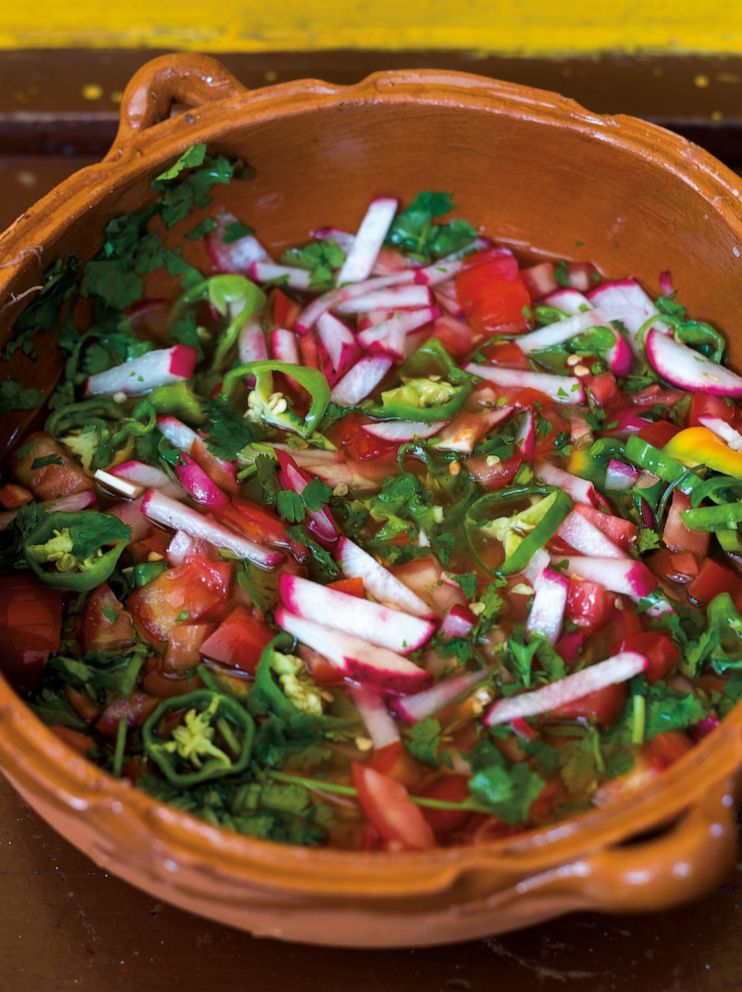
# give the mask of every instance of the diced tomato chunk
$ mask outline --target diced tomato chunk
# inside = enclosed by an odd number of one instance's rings
[[[129,728],[140,727],[152,713],[159,703],[158,699],[148,696],[141,692],[134,692],[128,698],[114,700],[105,710],[95,725],[97,731],[109,739],[115,739],[120,721],[125,720]]]
[[[527,329],[526,311],[531,307],[531,299],[518,270],[517,263],[512,255],[504,249],[489,249],[470,255],[465,268],[458,273],[455,279],[457,298],[472,326],[481,333],[518,333]]]
[[[470,798],[467,776],[458,774],[449,774],[436,779],[433,783],[420,791],[419,795],[428,798],[450,802],[461,803]],[[421,807],[422,815],[436,833],[444,833],[461,827],[466,821],[470,814],[467,810],[452,810]]]
[[[666,731],[657,735],[645,745],[644,750],[652,765],[656,770],[661,771],[667,768],[681,758],[693,748],[693,743],[686,733],[679,731]]]
[[[57,441],[45,432],[37,432],[28,436],[21,446],[11,455],[10,464],[11,471],[22,484],[31,489],[37,499],[47,501],[93,489],[93,482],[80,467],[76,465]],[[53,455],[55,460],[36,468],[33,467],[38,459],[44,459]]]
[[[666,634],[655,631],[648,631],[629,635],[621,642],[620,651],[634,651],[647,657],[648,666],[644,673],[648,682],[653,683],[666,677],[676,666],[680,660],[681,655],[679,650]]]
[[[199,662],[204,642],[214,630],[214,624],[190,624],[175,624],[169,631],[167,638],[168,644],[164,660],[164,670],[172,672],[181,672],[195,667]]]
[[[689,580],[698,574],[699,568],[698,562],[695,556],[688,551],[670,555],[671,566],[674,573],[675,581]]]
[[[506,367],[526,370],[530,370],[531,366],[525,353],[515,341],[496,342],[482,348],[482,354],[490,363]]]
[[[680,428],[668,421],[664,420],[659,420],[649,424],[641,429],[637,435],[640,439],[657,448],[662,448],[678,433]]]
[[[29,691],[38,684],[50,653],[59,649],[61,630],[61,592],[48,586],[28,573],[19,572],[0,577],[0,671],[18,691]]]
[[[191,446],[189,454],[217,486],[225,492],[235,496],[239,490],[235,473],[231,470],[230,465],[216,456],[210,451],[206,442],[198,436]]]
[[[611,371],[605,371],[594,376],[590,375],[584,378],[583,382],[589,391],[594,400],[599,406],[604,407],[616,402],[622,395],[615,376]]]
[[[709,533],[700,531],[691,530],[685,525],[681,513],[690,508],[690,501],[688,496],[676,489],[672,493],[672,498],[662,535],[664,544],[672,552],[684,551],[693,553],[699,557],[705,557],[708,552],[710,537]]]
[[[346,452],[349,457],[357,461],[375,460],[387,457],[392,465],[398,444],[375,437],[362,430],[361,426],[372,422],[361,413],[352,413],[345,416],[335,424],[331,431],[331,438],[337,447]]]
[[[475,337],[474,332],[468,324],[451,316],[445,315],[435,321],[432,337],[440,340],[450,355],[459,361],[467,356],[474,346]]]
[[[301,310],[301,305],[280,288],[275,288],[272,293],[270,304],[270,308],[272,323],[277,327],[292,330],[295,324]]]
[[[742,578],[730,570],[711,559],[707,559],[701,564],[698,575],[690,582],[687,588],[690,599],[700,604],[704,605],[711,601],[715,596],[725,592],[730,594],[738,607],[738,600],[742,599]]]
[[[572,702],[566,703],[552,711],[552,715],[569,718],[590,717],[595,719],[597,723],[606,724],[614,723],[620,715],[626,702],[628,691],[626,683],[620,683],[600,689]]]
[[[347,594],[361,598],[365,598],[365,588],[363,579],[357,578],[348,578],[342,579],[329,583],[328,587]]]
[[[254,673],[261,654],[274,635],[266,625],[252,616],[244,606],[240,605],[235,608],[201,646],[201,652],[207,657],[222,664],[250,673]]]
[[[95,651],[122,651],[133,645],[136,639],[133,622],[130,614],[122,605],[107,583],[103,583],[90,593],[86,602],[82,617],[81,642],[84,653]]]
[[[127,600],[127,606],[140,629],[154,642],[165,640],[171,628],[177,623],[212,619],[212,613],[228,600],[231,580],[231,565],[227,562],[213,562],[198,556],[192,556],[184,563],[163,573],[143,587],[134,591]]]
[[[488,464],[487,456],[477,456],[470,458],[465,462],[468,473],[487,490],[492,491],[498,490],[508,485],[514,478],[523,461],[521,454],[515,454],[510,457],[492,464]]]
[[[29,502],[33,501],[33,494],[27,489],[12,482],[0,487],[0,506],[7,510],[11,510],[16,509]]]
[[[692,398],[689,415],[689,426],[700,426],[700,417],[711,417],[722,420],[728,423],[732,423],[735,416],[735,408],[733,402],[728,402],[725,398],[702,392],[694,392]]]
[[[367,765],[352,763],[353,782],[363,811],[371,824],[386,840],[409,850],[426,850],[436,846],[433,830],[418,807],[410,799],[406,788],[397,781]]]
[[[565,612],[568,619],[580,627],[592,632],[600,628],[609,618],[614,608],[614,596],[600,584],[592,581],[573,578],[570,581]]]

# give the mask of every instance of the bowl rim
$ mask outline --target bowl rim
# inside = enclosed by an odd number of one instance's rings
[[[317,881],[333,883],[326,891],[380,896],[404,891],[405,895],[439,891],[446,880],[466,870],[495,865],[514,878],[578,856],[588,847],[607,846],[678,815],[742,765],[742,702],[708,736],[648,788],[602,807],[512,837],[421,852],[362,852],[331,848],[309,848],[250,838],[213,825],[154,799],[124,781],[117,780],[61,742],[0,676],[0,761],[9,777],[24,790],[65,811],[93,814],[107,809],[105,830],[123,838],[120,811],[125,810],[191,863],[200,863],[218,848],[221,872],[296,891],[317,889]],[[691,187],[742,238],[742,208],[738,186],[742,180],[705,151],[656,125],[626,116],[597,115],[558,94],[466,73],[440,70],[394,70],[375,73],[350,87],[302,79],[249,91],[242,88],[177,117],[119,136],[102,162],[80,170],[41,199],[0,237],[0,253],[11,259],[0,272],[0,298],[35,266],[40,267],[46,245],[117,189],[152,172],[199,140],[214,144],[243,123],[253,126],[267,119],[322,112],[343,105],[395,103],[446,107],[518,118],[546,126],[565,128],[637,155]],[[394,870],[381,874],[381,865]]]

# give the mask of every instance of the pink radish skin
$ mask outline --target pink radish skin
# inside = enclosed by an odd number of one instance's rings
[[[476,617],[467,606],[460,604],[454,604],[443,619],[440,629],[440,634],[447,638],[453,638],[466,637],[471,631],[476,623]]]
[[[365,296],[373,292],[392,286],[411,284],[414,280],[414,274],[412,269],[371,278],[362,282],[331,290],[312,301],[300,315],[295,325],[297,333],[302,334],[311,329],[322,314],[349,300]]]
[[[109,471],[111,474],[146,488],[155,488],[170,496],[176,497],[184,495],[182,489],[161,469],[136,460],[130,460],[111,467]]]
[[[272,357],[276,360],[292,364],[301,364],[299,354],[297,338],[291,330],[280,328],[276,328],[271,333],[271,345]]]
[[[407,421],[391,421],[389,422],[378,422],[361,425],[361,429],[367,434],[390,442],[401,443],[413,440],[414,438],[427,439],[438,433],[444,427],[444,422],[430,423]]]
[[[394,219],[399,203],[398,199],[388,198],[377,198],[371,202],[355,236],[353,244],[337,277],[337,283],[341,286],[346,283],[356,283],[366,279],[371,272],[388,231]]]
[[[299,468],[290,455],[284,451],[276,450],[276,455],[279,465],[279,480],[283,488],[301,494],[312,479],[309,473]],[[307,511],[308,528],[313,535],[325,543],[334,543],[338,538],[338,531],[331,513],[327,508],[323,507],[320,511]]]
[[[558,536],[575,550],[589,557],[627,558],[626,553],[606,536],[602,531],[574,509],[567,515],[557,531]]]
[[[323,368],[331,387],[351,369],[362,353],[351,329],[329,312],[322,315],[317,322],[317,332],[323,353],[326,358]]]
[[[369,554],[346,537],[340,537],[337,548],[337,560],[346,578],[361,578],[365,588],[378,602],[393,604],[396,608],[425,620],[435,619],[435,614],[427,603]]]
[[[647,669],[649,660],[643,655],[630,651],[621,653],[537,690],[497,700],[488,710],[482,723],[489,727],[549,712],[608,686],[625,682]]]
[[[545,567],[536,580],[534,586],[535,595],[526,622],[526,631],[542,633],[553,645],[558,639],[561,632],[569,587],[569,582],[564,576]]]
[[[634,467],[615,459],[611,458],[608,463],[606,473],[606,488],[615,491],[623,491],[631,488],[637,481],[639,477],[639,472]]]
[[[647,358],[653,369],[664,379],[673,385],[688,391],[700,391],[719,396],[727,396],[735,399],[742,398],[742,378],[731,370],[719,365],[685,345],[676,341],[673,337],[663,333],[655,328],[651,328],[646,336],[645,347]]]
[[[319,623],[405,655],[422,647],[431,637],[435,629],[434,623],[389,607],[350,595],[284,572],[279,579],[278,591],[282,604],[294,614],[304,619]]]
[[[173,416],[162,416],[157,418],[157,428],[164,437],[175,447],[187,453],[189,452],[197,438],[196,432]]]
[[[372,687],[385,694],[392,695],[417,692],[427,687],[431,681],[430,674],[399,654],[356,637],[296,616],[282,606],[274,610],[274,618],[277,625],[289,633],[302,643],[319,652],[347,678]]]
[[[332,227],[323,227],[312,232],[312,238],[320,241],[333,240],[347,255],[353,247],[355,240],[355,236],[349,232]]]
[[[652,423],[651,419],[632,409],[626,409],[611,415],[612,420],[616,422],[616,426],[606,433],[612,436],[624,438],[637,433]]]
[[[742,451],[742,434],[734,428],[728,423],[718,418],[704,416],[698,417],[700,425],[705,427],[713,433],[730,448],[735,451]]]
[[[444,261],[442,258],[440,261],[416,271],[414,279],[416,284],[426,286],[438,286],[450,280],[466,266],[463,260]]]
[[[595,582],[613,592],[632,597],[643,597],[652,592],[658,585],[658,580],[644,563],[625,557],[576,557],[552,556],[555,561],[566,561],[566,570],[567,574]]]
[[[592,483],[571,474],[551,463],[538,461],[533,465],[536,476],[548,484],[553,485],[565,491],[574,501],[593,506],[599,506],[604,505],[604,501]]]
[[[91,507],[96,501],[95,493],[91,490],[85,490],[85,491],[56,499],[40,503],[41,507],[47,512],[76,512]]]
[[[238,353],[240,362],[244,364],[250,362],[268,359],[268,350],[265,335],[259,323],[255,321],[249,321],[240,329],[238,340]]]
[[[182,564],[189,556],[195,555],[208,559],[214,558],[214,549],[208,542],[192,537],[183,531],[176,531],[165,552],[167,563],[172,567]]]
[[[533,372],[524,370],[468,363],[465,368],[467,372],[505,388],[530,388],[542,392],[558,403],[577,405],[585,403],[584,389],[577,378]]]
[[[269,257],[265,249],[253,235],[246,235],[228,244],[222,240],[228,225],[237,222],[237,218],[232,214],[226,211],[221,211],[217,217],[217,228],[204,238],[204,243],[214,271],[227,274],[232,273],[240,274],[247,272],[251,264],[257,261],[270,261]]]
[[[332,389],[331,399],[338,404],[344,406],[353,406],[358,404],[370,394],[382,381],[392,367],[393,361],[389,355],[373,354],[361,358]]]
[[[207,507],[211,508],[223,505],[228,502],[227,498],[197,463],[187,454],[181,452],[174,468],[175,473],[179,481],[191,498],[196,502]]]
[[[339,304],[336,308],[338,312],[347,315],[362,314],[375,310],[384,310],[395,311],[399,309],[409,309],[429,306],[431,302],[431,294],[427,286],[411,284],[399,286],[373,292],[365,296],[355,298]]]
[[[599,326],[608,326],[613,318],[609,310],[599,310],[591,308],[583,312],[579,312],[562,320],[547,325],[529,333],[518,337],[517,343],[521,350],[527,354],[533,351],[563,343],[589,329]]]
[[[577,314],[585,310],[590,309],[592,305],[585,295],[577,290],[568,288],[562,288],[550,293],[538,302],[544,305],[556,308],[569,315]]]
[[[182,530],[194,538],[204,540],[218,549],[222,548],[232,552],[240,558],[247,559],[262,568],[271,569],[278,565],[283,559],[283,555],[279,552],[266,549],[207,517],[195,510],[150,488],[142,498],[142,511],[148,519],[162,526],[175,530]]]
[[[479,685],[489,677],[491,673],[488,669],[471,672],[448,678],[421,692],[394,700],[393,708],[401,720],[410,725],[432,716],[441,710],[468,695]]]
[[[395,721],[389,712],[381,694],[365,686],[358,686],[350,688],[350,696],[357,709],[375,749],[381,749],[400,740],[400,735]]]
[[[558,284],[555,273],[556,268],[553,262],[544,262],[522,269],[520,273],[521,278],[533,300],[541,300],[549,294],[558,289]]]
[[[178,382],[191,377],[196,363],[197,355],[195,349],[184,345],[176,345],[171,348],[151,351],[137,358],[103,372],[91,376],[86,380],[84,396],[124,394],[128,396],[137,396],[144,395],[160,386]]]
[[[248,276],[255,282],[262,283],[274,280],[280,280],[291,289],[306,291],[310,288],[311,273],[307,270],[295,267],[286,266],[270,262],[255,262],[249,267]]]
[[[426,307],[415,310],[395,312],[391,318],[373,327],[366,329],[358,334],[357,341],[366,349],[372,351],[380,351],[398,359],[405,357],[407,340],[409,333],[435,320],[441,315],[437,307]]]
[[[528,409],[523,413],[522,421],[514,438],[514,445],[525,461],[530,462],[533,460],[535,449],[536,431],[535,426],[535,418],[532,410]]]

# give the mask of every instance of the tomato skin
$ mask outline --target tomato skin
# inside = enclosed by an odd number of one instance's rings
[[[152,656],[145,661],[142,672],[142,687],[146,695],[159,699],[164,699],[194,691],[203,684],[197,674],[184,674],[179,672],[169,673],[163,670],[162,659]]]
[[[688,426],[701,426],[700,417],[713,417],[729,423],[733,423],[735,416],[735,409],[734,404],[727,403],[723,397],[701,392],[695,392],[692,398],[689,415]]]
[[[172,672],[181,672],[195,667],[198,663],[200,658],[202,645],[212,632],[214,628],[213,624],[184,624],[177,623],[168,631],[168,644],[164,660],[164,670]]]
[[[467,356],[474,346],[475,336],[473,331],[469,325],[453,317],[444,316],[437,319],[434,324],[434,329],[431,337],[439,340],[453,358],[460,360]]]
[[[201,645],[201,653],[213,660],[248,673],[254,673],[262,652],[274,635],[267,626],[252,616],[244,606],[238,605],[219,626]]]
[[[16,509],[25,504],[32,501],[34,497],[31,492],[19,485],[12,483],[8,483],[0,488],[0,505],[3,509],[8,510]]]
[[[450,774],[437,779],[430,785],[420,791],[419,796],[452,802],[463,802],[470,797],[467,776],[458,774]],[[436,833],[445,833],[463,826],[471,813],[466,810],[453,810],[437,809],[421,807],[422,815]]]
[[[710,533],[690,530],[685,524],[682,517],[682,512],[690,508],[690,498],[676,489],[672,495],[672,499],[663,530],[662,538],[665,545],[671,552],[690,552],[702,558],[707,555],[710,541]]]
[[[583,382],[598,405],[604,407],[614,403],[621,398],[621,391],[618,386],[615,375],[609,371],[605,371],[595,376],[590,375],[584,378]]]
[[[525,370],[531,369],[527,356],[515,341],[494,342],[481,349],[483,355],[491,364]]]
[[[287,294],[280,288],[276,287],[273,291],[270,303],[270,310],[272,323],[277,327],[292,330],[301,311],[301,305]]]
[[[567,596],[566,617],[579,627],[593,632],[603,626],[610,616],[614,607],[614,596],[600,584],[587,580],[571,579]]]
[[[600,724],[612,724],[618,719],[625,705],[628,695],[628,688],[625,682],[603,688],[571,702],[566,703],[552,711],[553,715],[574,719],[581,717],[592,717]]]
[[[742,579],[736,574],[720,565],[711,559],[706,559],[700,567],[698,575],[687,586],[688,594],[691,599],[701,604],[706,604],[717,595],[724,592],[729,593],[739,609],[739,601],[742,597]]]
[[[368,434],[361,429],[362,425],[372,423],[370,419],[359,413],[350,413],[337,422],[331,430],[331,438],[337,447],[346,452],[349,457],[357,461],[364,461],[375,460],[388,457],[391,464],[398,445],[394,442],[388,442]]]
[[[426,774],[426,769],[403,745],[401,741],[395,741],[378,750],[374,751],[367,763],[367,766],[396,780],[409,789],[415,789]]]
[[[38,684],[50,653],[59,649],[62,619],[61,612],[62,599],[60,590],[53,589],[28,573],[16,573],[0,577],[0,629],[2,633],[0,640],[0,670],[17,691],[29,691]]]
[[[600,510],[582,503],[577,503],[574,510],[603,532],[611,540],[620,547],[628,550],[636,541],[638,530],[633,522]]]
[[[212,509],[214,516],[228,523],[248,537],[262,543],[268,543],[272,546],[286,548],[290,546],[292,542],[287,533],[285,525],[276,514],[254,502],[242,498],[234,497],[230,503],[224,503]]]
[[[95,651],[123,651],[134,644],[136,637],[131,615],[124,608],[107,583],[102,583],[88,596],[82,617],[81,642],[84,653]]]
[[[488,491],[494,491],[504,488],[513,480],[523,461],[521,454],[516,454],[493,465],[487,465],[487,456],[482,455],[469,458],[466,462],[466,468],[470,475]]]
[[[10,460],[10,469],[22,484],[30,489],[38,500],[46,501],[93,489],[93,482],[48,433],[41,431],[29,435],[21,446],[15,451]],[[37,458],[54,455],[57,461],[36,469],[32,467]]]
[[[657,735],[644,746],[644,753],[649,759],[652,766],[659,771],[664,770],[682,757],[693,748],[693,743],[685,732],[676,730],[663,732]]]
[[[352,763],[353,783],[357,791],[360,804],[368,820],[384,839],[409,850],[426,850],[436,847],[436,842],[432,829],[419,808],[410,800],[408,792],[402,784],[367,765]]]
[[[193,555],[180,565],[166,571],[145,586],[131,593],[127,601],[127,607],[138,626],[151,642],[156,643],[165,640],[171,628],[177,623],[184,621],[177,618],[186,612],[188,621],[209,620],[229,598],[231,567],[228,562],[212,562],[200,556]]]
[[[365,598],[365,588],[363,579],[359,578],[345,578],[329,583],[327,587],[344,593],[350,595],[360,598]]]
[[[679,432],[680,428],[668,421],[662,420],[658,420],[642,428],[637,435],[640,439],[657,448],[662,448]]]
[[[648,631],[629,635],[621,643],[619,651],[634,651],[647,657],[648,666],[644,673],[648,683],[654,683],[667,676],[672,669],[679,663],[681,655],[679,650],[666,634],[653,631]]]
[[[140,692],[135,692],[127,698],[115,700],[109,704],[95,725],[97,731],[109,739],[115,739],[117,734],[120,721],[125,720],[129,728],[140,727],[152,713],[159,703],[159,700]]]
[[[519,273],[517,263],[512,255],[504,249],[487,249],[469,256],[466,266],[455,277],[457,297],[471,325],[481,333],[519,333],[527,329],[527,321],[524,315],[524,308],[531,308],[531,298]]]

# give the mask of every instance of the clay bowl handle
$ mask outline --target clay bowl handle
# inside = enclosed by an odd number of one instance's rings
[[[188,53],[161,56],[147,62],[134,74],[127,86],[122,98],[119,128],[109,158],[136,135],[168,117],[174,104],[179,104],[193,110],[206,104],[242,95],[246,92],[245,87],[215,59],[208,56]]]
[[[615,912],[652,911],[667,908],[702,895],[723,879],[734,863],[737,831],[734,801],[730,781],[714,786],[657,837],[599,850],[577,862],[535,876],[523,882],[519,888],[542,896],[564,897],[578,908]]]

